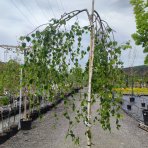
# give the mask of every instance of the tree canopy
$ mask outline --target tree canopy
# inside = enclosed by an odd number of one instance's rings
[[[132,5],[134,9],[134,11],[136,22],[136,33],[132,34],[132,36],[135,41],[136,45],[142,45],[142,46],[144,49],[144,53],[147,53],[148,53],[148,1],[146,0],[130,0],[130,2]],[[147,54],[145,60],[145,64],[148,64],[148,54]]]

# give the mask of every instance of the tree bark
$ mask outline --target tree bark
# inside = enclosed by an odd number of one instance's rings
[[[92,0],[92,13],[89,17],[91,29],[90,40],[90,46],[89,61],[89,75],[88,90],[88,99],[87,114],[87,121],[88,119],[87,123],[88,121],[87,127],[88,125],[87,132],[87,147],[90,148],[91,148],[92,143],[91,138],[92,140],[91,127],[91,93],[92,89],[91,91],[92,81],[93,68],[94,52],[94,41],[95,43],[94,39],[95,41],[94,33],[95,33],[93,21],[94,9],[94,0]]]

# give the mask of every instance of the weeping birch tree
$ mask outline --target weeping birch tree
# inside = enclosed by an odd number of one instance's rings
[[[87,87],[88,91],[81,96],[80,103],[80,108],[76,108],[75,102],[73,100],[72,106],[72,110],[76,113],[74,118],[70,117],[67,107],[68,107],[66,98],[64,101],[65,109],[64,115],[69,122],[69,126],[67,136],[71,136],[73,141],[78,144],[79,142],[79,136],[74,133],[73,128],[75,124],[78,124],[82,121],[86,127],[87,145],[88,148],[92,148],[92,139],[93,133],[91,132],[91,128],[95,122],[99,122],[104,130],[111,130],[110,121],[110,116],[115,116],[117,128],[121,127],[119,126],[119,120],[121,116],[119,112],[120,107],[119,102],[120,102],[121,94],[114,88],[121,87],[123,83],[122,78],[122,62],[120,61],[120,57],[121,51],[126,49],[130,47],[128,43],[123,45],[119,45],[114,39],[113,32],[106,21],[102,20],[98,12],[94,8],[94,0],[92,0],[92,10],[90,14],[87,9],[79,10],[75,10],[68,13],[63,14],[60,19],[51,19],[50,21],[42,31],[38,31],[39,27],[34,30],[26,36],[21,37],[22,45],[22,49],[25,49],[29,44],[32,49],[27,51],[26,60],[24,67],[24,71],[28,66],[30,71],[35,71],[35,76],[31,73],[28,75],[30,76],[25,78],[30,80],[26,81],[32,83],[23,84],[28,86],[34,85],[40,89],[43,85],[45,90],[50,91],[50,98],[53,97],[54,92],[53,85],[62,92],[61,90],[66,88],[67,86],[71,86],[69,82],[69,76],[73,74],[76,75],[78,74],[83,81],[83,77],[87,77],[88,83]],[[85,14],[88,18],[89,25],[85,26],[80,26],[77,20],[67,31],[66,27],[69,21],[76,17],[77,17],[81,14]],[[85,71],[82,74],[81,70],[72,70],[81,68],[80,60],[84,58],[89,53],[88,65]],[[84,38],[86,35],[90,35],[90,44],[86,49],[82,48]],[[94,104],[98,104],[98,108],[92,116],[92,107]],[[78,81],[81,79],[76,79],[74,80]],[[29,65],[35,65],[30,67]],[[48,70],[50,72],[45,72]]]

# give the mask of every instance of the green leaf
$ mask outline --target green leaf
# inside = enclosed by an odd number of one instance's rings
[[[27,42],[29,42],[31,40],[29,36],[26,37]]]
[[[22,45],[23,49],[24,48],[26,47],[26,43],[23,42]]]

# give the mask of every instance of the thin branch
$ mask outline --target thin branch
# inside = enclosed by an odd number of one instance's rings
[[[55,27],[58,27],[60,24],[60,21],[63,20],[68,21],[79,14],[79,13],[86,12],[89,17],[89,13],[87,9],[82,9],[84,10],[75,10],[68,13],[64,13],[58,21],[59,21],[59,23],[57,23]],[[47,25],[51,23],[46,23],[44,24],[43,24],[37,27],[32,31],[25,36],[28,36],[41,27]],[[69,17],[70,13],[71,14],[74,13],[76,13],[72,15],[74,16]],[[53,26],[55,25],[53,24],[52,24]]]
[[[49,24],[50,23],[44,23],[46,24],[42,24],[37,27],[32,31],[25,36],[28,36],[41,27]]]

